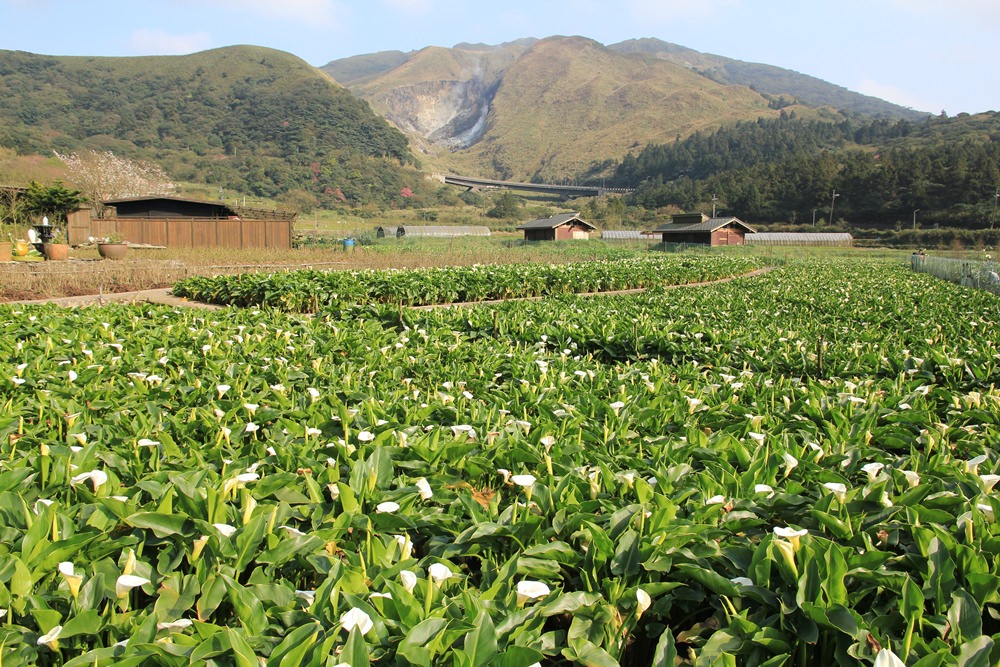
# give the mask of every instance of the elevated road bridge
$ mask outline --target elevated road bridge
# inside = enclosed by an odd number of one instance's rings
[[[486,190],[514,190],[550,194],[569,198],[589,196],[599,196],[607,194],[630,194],[634,192],[634,188],[609,188],[601,186],[577,186],[550,184],[530,183],[485,179],[452,175],[444,175],[443,177],[439,176],[446,184],[462,187],[475,191]]]

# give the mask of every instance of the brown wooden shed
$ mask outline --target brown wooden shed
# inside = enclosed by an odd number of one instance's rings
[[[72,245],[86,244],[91,237],[100,238],[116,233],[132,244],[174,247],[282,248],[292,248],[294,213],[284,211],[262,210],[230,205],[220,201],[210,201],[169,196],[153,196],[104,201],[105,207],[112,207],[112,214],[103,218],[93,218],[88,208],[68,216],[68,240]]]
[[[584,240],[589,239],[589,233],[598,229],[593,225],[581,219],[578,213],[563,213],[547,218],[539,219],[519,225],[516,229],[524,231],[524,240],[528,241],[577,240]]]
[[[756,233],[755,229],[735,217],[709,218],[700,214],[695,214],[703,219],[699,222],[696,217],[693,222],[689,213],[682,216],[674,216],[671,223],[655,229],[653,233],[661,235],[663,243],[679,244],[680,243],[715,246],[744,245],[746,233]]]

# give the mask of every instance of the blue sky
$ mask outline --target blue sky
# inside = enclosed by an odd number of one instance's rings
[[[385,50],[413,50],[432,45],[449,47],[461,42],[496,44],[524,37],[580,35],[608,44],[639,37],[653,37],[705,52],[788,68],[922,111],[956,113],[1000,110],[1000,77],[996,66],[1000,41],[1000,0],[499,0],[495,2],[439,0],[0,0],[0,48],[52,55],[132,56],[139,55],[176,55],[236,44],[267,46],[292,53],[317,67],[339,58]]]

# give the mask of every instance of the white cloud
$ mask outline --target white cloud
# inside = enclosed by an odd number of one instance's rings
[[[391,10],[400,12],[411,15],[425,15],[431,12],[434,8],[433,0],[383,0],[383,4]]]
[[[936,112],[933,104],[906,90],[889,84],[885,84],[869,79],[865,79],[858,84],[858,92],[885,100],[895,104],[921,111]]]
[[[207,33],[203,32],[181,35],[168,33],[161,30],[147,30],[135,30],[129,38],[129,46],[134,53],[140,55],[182,55],[204,50],[212,46],[212,37]]]
[[[627,5],[631,14],[646,23],[668,23],[674,21],[704,18],[718,15],[724,10],[737,7],[742,4],[742,0],[627,0]]]

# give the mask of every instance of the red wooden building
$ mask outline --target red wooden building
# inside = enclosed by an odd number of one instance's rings
[[[744,245],[746,233],[756,233],[755,229],[735,217],[710,218],[701,214],[684,214],[673,216],[670,223],[653,230],[653,233],[661,235],[663,243],[676,244],[680,243],[713,246]]]
[[[584,240],[589,239],[589,233],[598,229],[593,225],[581,219],[578,213],[566,213],[555,215],[549,218],[539,219],[519,225],[516,229],[524,231],[524,240],[528,241],[565,240]]]

